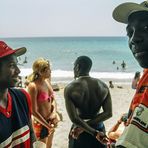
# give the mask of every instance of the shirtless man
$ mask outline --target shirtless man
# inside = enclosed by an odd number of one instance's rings
[[[112,116],[112,105],[110,93],[108,88],[106,84],[99,80],[95,78],[90,77],[89,74],[90,70],[92,66],[92,62],[90,58],[86,56],[81,56],[76,59],[76,60],[74,64],[74,74],[75,80],[66,86],[64,93],[66,107],[69,117],[73,124],[69,135],[69,148],[83,148],[81,147],[90,148],[103,148],[107,146],[103,144],[105,139],[105,128],[103,122]],[[103,112],[100,112],[101,108],[102,107]]]

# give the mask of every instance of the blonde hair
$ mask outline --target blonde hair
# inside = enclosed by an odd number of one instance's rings
[[[33,73],[28,76],[27,79],[30,83],[31,82],[34,81],[40,77],[40,74],[38,73],[42,72],[40,73],[44,72],[45,69],[50,66],[49,61],[43,58],[38,58],[40,59],[35,60],[32,67]]]

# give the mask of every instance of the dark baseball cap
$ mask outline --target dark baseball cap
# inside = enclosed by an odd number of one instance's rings
[[[128,17],[132,14],[136,12],[138,12],[143,11],[148,12],[148,1],[145,1],[139,4],[131,2],[129,2],[123,3],[118,6],[114,9],[113,14],[112,14],[114,19],[119,22],[127,24],[128,22]]]

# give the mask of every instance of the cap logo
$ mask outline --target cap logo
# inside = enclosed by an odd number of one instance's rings
[[[136,114],[138,116],[140,116],[144,110],[145,109],[141,106],[139,106],[137,111]]]

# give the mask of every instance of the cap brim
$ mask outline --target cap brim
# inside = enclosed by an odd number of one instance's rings
[[[127,2],[128,3],[124,3],[118,6],[114,9],[113,14],[112,14],[114,19],[119,22],[127,24],[128,23],[128,19],[129,15],[133,13],[133,12],[142,11],[148,11],[148,8],[145,7],[139,4],[135,3]]]
[[[16,56],[20,56],[24,54],[25,52],[26,54],[27,49],[24,47],[22,47],[15,50],[15,52]]]

